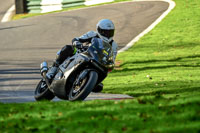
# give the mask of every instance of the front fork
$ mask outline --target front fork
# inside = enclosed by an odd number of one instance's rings
[[[75,85],[78,85],[82,79],[83,80],[85,78],[89,71],[88,69],[87,69],[83,71],[79,76],[77,81],[75,81]]]

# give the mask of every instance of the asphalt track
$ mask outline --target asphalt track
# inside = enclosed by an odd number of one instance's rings
[[[42,61],[48,61],[50,65],[55,57],[56,52],[63,46],[71,43],[71,39],[81,35],[90,30],[95,30],[96,24],[100,19],[107,18],[112,20],[116,27],[115,37],[114,39],[118,44],[120,49],[150,25],[165,11],[166,11],[169,5],[167,2],[155,1],[153,2],[149,1],[147,2],[127,2],[107,5],[65,12],[51,14],[29,18],[5,23],[0,23],[0,102],[25,102],[34,101],[33,95],[35,87],[40,79],[39,66]],[[88,101],[92,97],[99,96],[96,94],[88,97]]]

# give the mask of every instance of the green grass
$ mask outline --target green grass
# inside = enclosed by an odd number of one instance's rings
[[[96,133],[116,133],[121,132],[130,133],[134,132],[161,133],[165,132],[168,133],[179,132],[188,133],[200,133],[200,81],[199,77],[200,73],[200,14],[199,10],[200,4],[200,0],[175,0],[176,6],[174,10],[159,24],[149,33],[143,37],[131,48],[127,51],[119,54],[117,58],[118,66],[107,78],[104,82],[104,92],[109,93],[122,93],[131,95],[135,97],[133,100],[111,101],[101,101],[99,100],[83,102],[70,102],[66,101],[58,102],[43,102],[12,104],[0,104],[0,132],[51,132]]]
[[[196,100],[191,98],[187,99],[181,98],[176,99],[176,98],[167,100],[161,97],[157,97],[153,99],[140,99],[120,101],[103,101],[81,102],[43,102],[37,103],[15,104],[1,104],[1,115],[0,120],[1,124],[0,127],[2,132],[6,131],[11,132],[56,132],[73,132],[82,133],[107,132],[109,133],[122,132],[181,132],[198,131],[199,129],[200,112],[198,111],[199,107],[199,101],[196,97]]]

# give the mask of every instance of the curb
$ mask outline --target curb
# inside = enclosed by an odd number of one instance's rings
[[[35,102],[34,96],[31,94],[35,93],[30,91],[28,95],[26,94],[22,94],[18,93],[12,94],[11,95],[7,93],[8,94],[3,94],[3,97],[0,97],[0,103],[22,103],[31,102]],[[86,98],[85,100],[84,98],[84,101],[99,100],[112,100],[116,101],[117,99],[117,101],[124,100],[130,100],[135,98],[128,95],[122,94],[116,94],[100,93],[95,93],[91,92]],[[66,101],[61,99],[60,99],[56,97],[51,101],[57,102],[58,101]]]
[[[1,22],[7,22],[11,20],[12,19],[12,15],[13,17],[15,13],[15,5],[12,5],[8,10],[2,19]]]
[[[124,94],[115,94],[105,93],[99,92],[101,93],[95,93],[91,92],[87,97],[85,100],[85,101],[94,100],[123,100],[134,99],[134,97]]]

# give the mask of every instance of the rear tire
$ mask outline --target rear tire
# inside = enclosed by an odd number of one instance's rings
[[[83,85],[79,86],[81,87],[77,89],[80,91],[77,91],[77,94],[74,87],[72,87],[69,93],[69,101],[83,100],[88,96],[95,86],[97,82],[98,78],[98,75],[96,71],[89,71],[89,72],[85,78],[80,82],[84,82]],[[83,81],[86,80],[85,82]]]
[[[51,100],[56,96],[48,89],[47,84],[45,87],[46,82],[42,80],[38,83],[38,84],[35,91],[35,96],[34,97],[36,101],[47,100]]]

